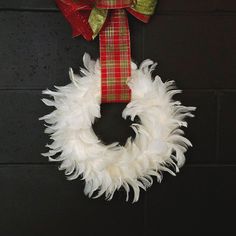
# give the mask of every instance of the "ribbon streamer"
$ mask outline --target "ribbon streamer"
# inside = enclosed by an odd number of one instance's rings
[[[135,17],[143,22],[147,23],[150,17],[154,12],[157,0],[55,0],[59,8],[72,27],[72,33],[73,37],[81,35],[87,40],[93,40],[99,33],[100,41],[100,52],[101,74],[101,99],[103,103],[126,102],[130,102],[131,92],[127,85],[127,82],[131,75],[131,63],[130,36],[127,16],[126,11],[130,13]]]

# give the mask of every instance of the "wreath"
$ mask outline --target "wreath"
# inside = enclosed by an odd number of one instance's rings
[[[60,170],[64,170],[69,180],[75,179],[81,176],[85,183],[84,193],[90,197],[98,197],[104,194],[107,200],[112,199],[114,192],[123,186],[127,194],[126,200],[129,199],[130,188],[132,188],[134,193],[133,203],[139,200],[140,188],[145,190],[152,185],[154,176],[159,183],[162,179],[162,172],[166,171],[174,175],[185,162],[185,154],[187,147],[191,145],[190,141],[183,136],[184,133],[181,127],[187,127],[186,117],[193,117],[192,112],[196,108],[183,106],[179,101],[173,100],[173,96],[181,91],[176,89],[173,81],[162,82],[158,75],[153,80],[151,74],[156,65],[150,60],[143,61],[139,68],[133,62],[131,66],[131,78],[128,82],[128,85],[131,90],[131,100],[127,105],[122,114],[123,119],[130,117],[133,122],[135,117],[139,117],[140,122],[130,125],[136,135],[134,139],[128,138],[125,145],[121,147],[117,142],[107,146],[97,137],[93,130],[92,125],[100,116],[101,94],[101,72],[99,60],[93,61],[87,53],[83,58],[85,68],[81,69],[81,76],[75,75],[71,68],[69,74],[72,82],[66,86],[56,87],[56,91],[47,90],[42,93],[48,95],[53,99],[41,99],[46,105],[56,107],[53,112],[40,118],[48,124],[44,132],[49,133],[53,142],[46,146],[51,150],[43,155],[49,158],[50,161],[61,161]]]

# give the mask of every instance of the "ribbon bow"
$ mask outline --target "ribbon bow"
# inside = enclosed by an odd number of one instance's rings
[[[73,37],[81,35],[87,40],[93,40],[99,33],[100,41],[101,84],[102,103],[113,102],[129,102],[131,95],[127,82],[131,75],[131,64],[130,41],[130,36],[127,16],[126,15],[126,10],[138,19],[146,23],[154,12],[157,0],[56,0],[56,2],[61,11],[72,27],[72,33]]]

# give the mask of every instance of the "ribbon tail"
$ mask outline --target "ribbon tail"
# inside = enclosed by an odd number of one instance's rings
[[[93,32],[93,40],[96,37],[101,30],[107,18],[108,12],[108,10],[106,9],[101,9],[94,7],[91,12],[89,16],[88,22]]]
[[[157,0],[134,0],[135,2],[136,3],[132,5],[131,8],[135,11],[145,15],[153,15],[154,13],[157,2]]]
[[[136,18],[145,23],[149,23],[148,22],[150,18],[150,15],[145,15],[136,11],[135,10],[131,8],[127,8],[126,10]]]
[[[91,9],[92,9],[90,5],[89,4],[81,3],[80,4],[76,3],[72,3],[71,1],[67,0],[56,0],[56,3],[58,7],[61,11],[66,19],[70,24],[72,29],[72,36],[75,37],[81,35],[87,40],[91,40],[92,38],[93,33],[88,22],[89,14]]]
[[[147,23],[149,20],[151,15],[155,14],[154,13],[157,2],[157,0],[133,0],[136,2],[129,8],[127,8],[127,11],[133,15],[135,17],[141,21],[145,23]]]

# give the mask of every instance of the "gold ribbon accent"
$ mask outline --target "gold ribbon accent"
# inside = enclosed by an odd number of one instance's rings
[[[130,7],[134,10],[145,15],[153,15],[154,13],[157,2],[157,0],[135,0],[132,6]]]
[[[96,37],[102,28],[106,20],[108,13],[108,9],[104,9],[98,8],[95,6],[91,11],[88,21],[91,28],[93,32],[93,39]],[[133,10],[139,13],[149,16],[153,14],[155,10],[155,7],[157,3],[157,0],[134,0],[131,6],[129,7]]]
[[[101,9],[94,7],[91,12],[89,17],[88,22],[93,32],[93,39],[95,38],[100,31],[106,20],[108,12],[108,9]]]

